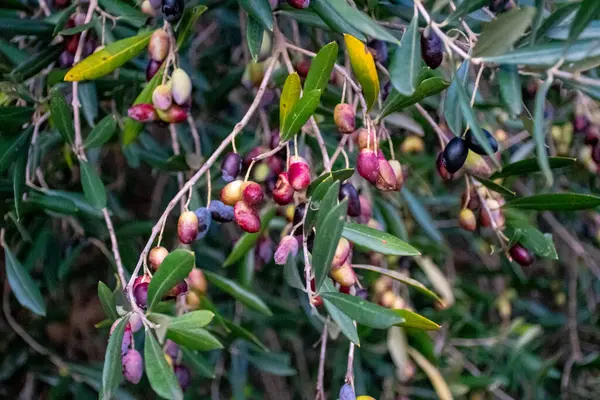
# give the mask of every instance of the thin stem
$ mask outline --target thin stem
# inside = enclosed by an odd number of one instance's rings
[[[113,224],[108,211],[107,208],[103,208],[102,211],[109,234],[110,240],[111,240],[112,250],[117,268],[119,277],[121,281],[122,287],[125,288],[127,283],[125,276],[124,269],[118,246],[118,244]]]
[[[177,137],[177,132],[175,124],[169,124],[169,128],[171,140],[171,144],[173,151],[175,155],[179,155],[181,152],[179,143]],[[184,177],[183,172],[178,172],[177,175],[178,187],[180,191],[183,186]],[[181,197],[180,202],[180,208],[182,214],[187,208],[183,197]]]
[[[317,381],[316,390],[316,394],[315,399],[325,399],[324,384],[324,375],[325,363],[326,351],[328,336],[328,325],[325,323],[323,327],[321,338],[321,344],[319,360],[318,374]]]

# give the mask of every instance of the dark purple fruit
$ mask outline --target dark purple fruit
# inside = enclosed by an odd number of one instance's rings
[[[509,252],[514,261],[523,266],[528,266],[532,264],[534,260],[533,254],[527,249],[519,243],[517,243],[510,248]]]
[[[464,140],[467,145],[469,149],[480,155],[485,155],[487,154],[484,149],[480,144],[477,138],[473,135],[471,130],[468,130],[465,136]],[[494,153],[498,152],[498,143],[494,137],[487,130],[483,129],[481,130],[486,137],[487,141]]]
[[[145,308],[147,304],[148,289],[150,277],[145,275],[136,278],[133,285],[133,293],[135,300],[137,304],[140,308]]]
[[[202,207],[195,210],[195,213],[198,219],[198,234],[197,232],[196,240],[203,238],[207,233],[209,229],[212,220],[212,216],[210,211],[206,207]]]
[[[500,13],[504,11],[510,10],[512,7],[510,0],[490,0],[488,7],[490,11],[496,13]]]
[[[287,0],[287,3],[291,6],[297,9],[304,9],[310,6],[310,0]]]
[[[379,62],[383,64],[387,61],[388,55],[388,50],[386,42],[379,40],[372,40],[368,43],[368,47],[373,56],[375,61]]]
[[[367,300],[368,296],[368,292],[367,289],[361,288],[357,288],[356,291],[355,296],[356,296],[364,300]]]
[[[304,218],[304,216],[306,208],[306,203],[301,203],[295,208],[293,218],[293,225],[295,226],[301,223]]]
[[[222,179],[226,182],[231,182],[241,173],[243,160],[239,154],[232,152],[228,152],[225,156],[222,162],[221,167]]]
[[[188,368],[182,365],[176,365],[174,368],[175,377],[176,376],[180,386],[181,386],[182,390],[186,390],[189,385],[190,385],[191,381],[191,376]]]
[[[218,200],[211,200],[209,207],[210,212],[213,220],[214,220],[220,223],[224,223],[231,222],[234,217],[234,210],[232,206],[225,205],[224,203]]]
[[[162,0],[162,12],[163,16],[168,22],[172,23],[176,23],[181,19],[185,6],[185,0]]]
[[[466,160],[468,153],[468,148],[465,142],[461,138],[455,137],[448,143],[442,154],[442,161],[443,165],[448,172],[452,174],[458,171],[464,164]]]
[[[425,63],[432,69],[436,69],[441,63],[443,59],[443,45],[441,39],[428,26],[423,32],[420,39],[421,47],[422,57]]]
[[[584,132],[585,132],[589,124],[589,121],[585,115],[576,115],[573,121],[573,127],[575,131],[579,133]]]
[[[69,52],[65,50],[60,54],[58,63],[60,68],[64,68],[71,67],[74,61],[74,55]]]
[[[136,349],[131,349],[127,354],[123,356],[122,361],[123,374],[126,380],[134,384],[136,384],[140,382],[143,372],[143,361],[140,353]]]
[[[162,61],[159,61],[151,59],[150,60],[147,65],[146,70],[146,80],[149,82],[159,70],[162,64]]]
[[[356,217],[360,216],[361,212],[361,206],[359,198],[358,192],[354,186],[350,183],[345,183],[340,187],[339,196],[339,200],[341,201],[346,198],[348,199],[348,204],[347,215],[352,217]]]

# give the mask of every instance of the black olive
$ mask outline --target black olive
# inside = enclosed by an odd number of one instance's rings
[[[423,32],[420,39],[421,47],[422,57],[426,64],[432,69],[436,69],[441,63],[443,59],[443,45],[441,39],[430,28],[426,28]]]
[[[226,182],[230,182],[234,180],[241,172],[242,168],[242,158],[238,153],[230,152],[225,155],[221,165],[221,169],[222,179]]]
[[[185,0],[162,0],[162,12],[163,16],[168,22],[172,23],[176,23],[181,19],[185,6]]]
[[[455,137],[449,142],[443,152],[442,157],[442,161],[445,168],[448,172],[452,174],[458,171],[463,166],[468,154],[468,148],[465,142],[461,138]]]
[[[466,134],[464,139],[469,149],[480,155],[485,155],[487,154],[485,150],[481,145],[475,136],[473,135],[471,129]],[[489,145],[495,154],[498,150],[498,144],[495,138],[486,130],[482,128],[482,131],[486,137]]]
[[[375,61],[379,62],[383,64],[387,61],[388,55],[388,50],[386,42],[379,40],[372,40],[368,43],[368,47],[371,51],[374,57]]]
[[[354,186],[350,183],[345,183],[340,187],[339,194],[339,199],[341,202],[344,198],[348,198],[348,202],[347,215],[352,217],[356,217],[360,216],[361,212],[361,208],[360,203],[358,192]]]
[[[293,218],[293,225],[295,226],[301,223],[304,218],[304,216],[306,208],[306,203],[301,203],[295,208]],[[302,227],[300,225],[297,229],[297,232],[301,232]]]
[[[222,223],[231,222],[234,218],[234,208],[225,204],[218,200],[211,200],[209,206],[209,210],[211,214],[213,220]]]

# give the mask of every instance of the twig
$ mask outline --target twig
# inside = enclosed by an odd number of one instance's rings
[[[179,143],[177,139],[177,132],[175,124],[169,124],[169,129],[171,140],[171,144],[173,151],[175,155],[179,155],[181,152]],[[180,191],[183,186],[183,181],[184,179],[183,172],[179,171],[177,174],[178,187]],[[181,196],[180,203],[180,208],[182,214],[186,209],[185,200]]]
[[[318,375],[317,380],[315,400],[325,400],[324,383],[324,375],[326,351],[328,336],[328,326],[326,322],[323,327],[321,338],[321,344],[319,360]]]
[[[119,277],[121,281],[122,287],[125,288],[127,283],[125,276],[124,269],[121,258],[117,240],[113,225],[107,208],[103,208],[102,211],[109,234],[111,242],[112,247],[112,251],[117,267]]]
[[[436,133],[442,149],[445,147],[447,139],[445,133],[426,110],[418,103],[415,106],[419,112],[426,120],[434,130]]]

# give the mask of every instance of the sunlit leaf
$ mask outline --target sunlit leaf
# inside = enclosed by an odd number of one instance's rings
[[[353,71],[360,83],[367,106],[369,110],[375,103],[380,89],[379,84],[379,80],[373,56],[370,52],[365,44],[353,36],[346,34],[344,36],[347,49],[350,59]]]

